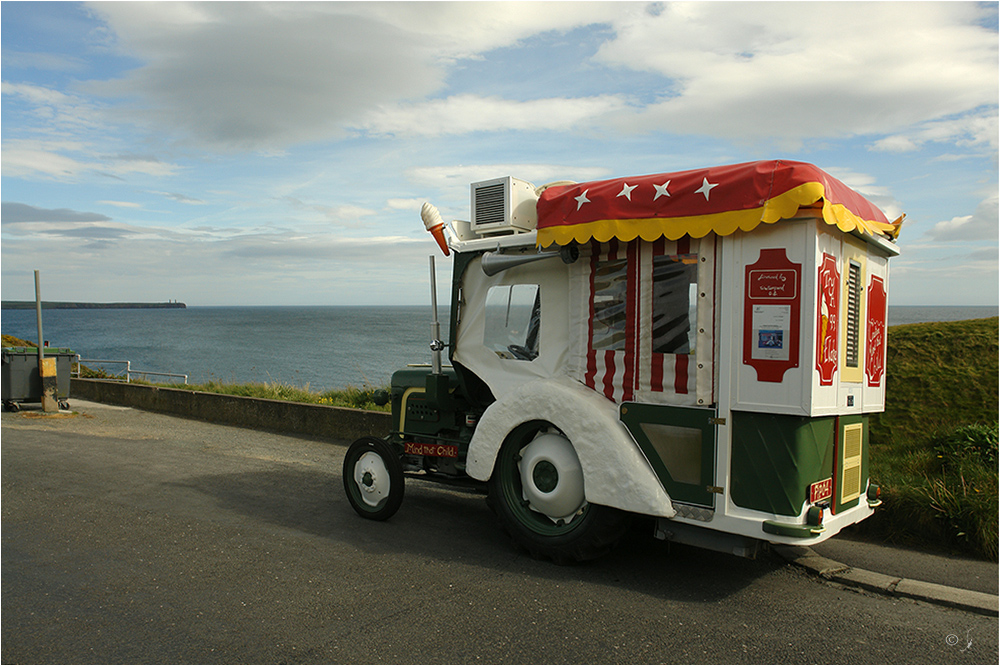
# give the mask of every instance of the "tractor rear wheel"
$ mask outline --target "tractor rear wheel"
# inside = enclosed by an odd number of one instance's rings
[[[533,421],[521,425],[511,432],[500,449],[489,484],[490,505],[513,540],[528,551],[533,557],[550,559],[559,564],[563,564],[594,559],[610,551],[627,529],[627,514],[617,509],[589,503],[585,500],[582,467],[570,440],[552,424],[542,421]]]

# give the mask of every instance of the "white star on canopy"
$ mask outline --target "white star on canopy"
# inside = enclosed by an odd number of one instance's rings
[[[619,197],[625,196],[631,202],[631,194],[633,190],[638,186],[636,185],[629,186],[627,183],[623,183],[623,188],[621,192],[616,196]]]
[[[668,185],[669,187],[671,181],[667,180],[664,184],[660,185],[653,184],[656,191],[656,195],[654,197],[654,201],[662,196],[670,197],[671,196],[668,190]]]
[[[705,197],[706,201],[710,200],[709,199],[709,194],[712,189],[718,186],[718,184],[713,184],[708,182],[707,178],[703,178],[703,185],[699,189],[694,192],[698,193],[702,193]]]
[[[591,200],[588,199],[586,195],[589,190],[585,190],[582,194],[574,198],[578,203],[577,211],[581,210],[580,209],[585,203],[589,203]]]

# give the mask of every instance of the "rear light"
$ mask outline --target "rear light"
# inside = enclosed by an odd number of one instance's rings
[[[807,524],[811,526],[821,526],[824,518],[824,508],[820,506],[811,506],[808,510],[806,520]]]
[[[881,487],[875,484],[869,484],[866,495],[867,500],[869,505],[873,507],[879,506],[881,503],[880,497],[881,493]]]

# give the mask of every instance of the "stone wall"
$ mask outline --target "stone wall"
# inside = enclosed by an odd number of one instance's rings
[[[363,436],[372,435],[383,438],[391,428],[391,417],[390,413],[226,395],[197,391],[132,384],[104,380],[71,378],[70,401],[75,398],[198,419],[205,421],[284,433],[294,433],[339,440],[353,441]]]

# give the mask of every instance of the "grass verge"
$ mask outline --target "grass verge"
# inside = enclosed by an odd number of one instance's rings
[[[202,384],[151,384],[158,386],[256,398],[361,409],[387,412],[391,410],[390,405],[380,406],[375,404],[373,400],[374,393],[380,389],[373,387],[357,387],[353,386],[321,392],[312,391],[307,387],[297,387],[286,383],[276,382],[235,384],[212,381]],[[150,384],[147,382],[133,381],[137,383]],[[381,390],[388,391],[388,386]]]
[[[887,386],[886,411],[871,418],[871,477],[882,486],[884,503],[872,518],[858,526],[857,532],[898,544],[926,546],[933,544],[947,551],[992,559],[998,557],[998,473],[997,468],[998,408],[998,317],[986,319],[898,326],[888,330]]]

